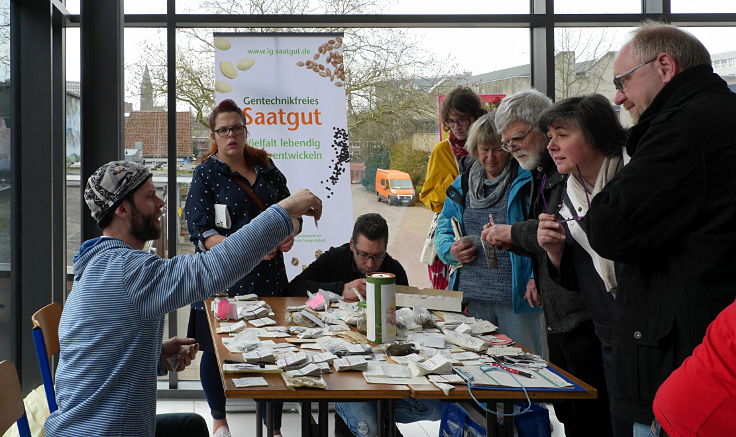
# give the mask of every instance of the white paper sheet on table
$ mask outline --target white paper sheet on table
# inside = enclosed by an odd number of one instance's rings
[[[494,370],[487,372],[480,371],[480,366],[464,366],[459,368],[464,372],[470,374],[473,378],[472,384],[488,386],[515,387],[519,387],[521,383],[525,388],[567,388],[573,385],[560,376],[548,369],[535,370],[527,369],[522,369],[526,372],[532,374],[535,378],[528,378],[517,374],[512,376],[511,374],[502,370]]]
[[[374,384],[410,384],[414,385],[421,384],[430,384],[426,377],[416,377],[394,378],[379,376],[375,376],[367,375],[364,371],[363,375],[366,382]]]
[[[234,385],[238,388],[250,387],[267,386],[269,385],[265,378],[261,377],[246,377],[242,378],[233,378],[232,380]]]

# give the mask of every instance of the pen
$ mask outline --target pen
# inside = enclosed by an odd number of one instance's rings
[[[517,374],[524,377],[529,378],[533,378],[533,375],[529,373],[522,371],[509,367],[496,363],[491,363],[489,364],[493,366],[507,371],[513,374]]]
[[[358,298],[360,302],[364,302],[364,299],[361,293],[356,288],[352,287],[350,288]]]

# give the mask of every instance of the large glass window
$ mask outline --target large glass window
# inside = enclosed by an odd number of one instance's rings
[[[81,220],[82,214],[87,214],[88,210],[82,204],[81,196],[82,192],[82,187],[86,181],[81,181],[81,166],[80,162],[81,152],[81,96],[80,73],[81,66],[80,59],[80,33],[79,28],[67,28],[66,33],[66,93],[65,112],[66,168],[66,227],[67,231],[66,242],[66,261],[67,271],[70,272],[73,264],[73,258],[80,246],[81,226]],[[71,277],[68,276],[67,285],[68,291],[71,287]]]
[[[614,2],[588,1],[569,0],[555,0],[554,5],[554,12],[560,14],[600,14],[623,13],[641,13],[641,0],[621,0]]]
[[[369,1],[347,0],[330,1],[318,0],[305,0],[289,1],[283,0],[271,1],[227,2],[212,0],[176,0],[176,13],[240,14],[524,14],[529,12],[529,2],[525,1],[505,2],[477,2],[473,1],[457,2],[449,2],[442,0],[405,0]]]
[[[630,37],[631,28],[574,28],[563,27],[555,29],[555,96],[557,100],[577,96],[594,93],[602,94],[613,103],[615,96],[615,89],[612,82],[613,74],[613,61],[618,50]],[[631,125],[632,121],[626,112],[618,108],[622,124],[627,126]]]
[[[10,30],[11,26],[10,17],[10,6],[8,0],[1,0],[0,5],[0,332],[4,333],[0,338],[0,360],[12,359],[13,341],[13,317],[14,313],[10,277],[12,265],[11,255],[12,251],[11,236],[13,231],[11,219],[14,207],[12,200],[12,182],[13,178],[11,162],[11,126],[13,114],[12,95],[12,84],[10,72],[11,63]]]
[[[710,53],[714,72],[719,75],[726,81],[730,89],[736,92],[736,46],[732,43],[736,37],[736,28],[732,27],[692,27],[684,29],[689,31],[703,43]]]
[[[736,3],[731,0],[701,0],[697,1],[687,0],[671,0],[671,8],[673,13],[732,13],[736,12]]]

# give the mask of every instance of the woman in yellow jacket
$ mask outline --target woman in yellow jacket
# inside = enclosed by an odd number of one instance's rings
[[[433,227],[436,222],[438,213],[442,211],[446,195],[445,192],[459,174],[472,164],[472,157],[469,157],[465,145],[469,128],[472,123],[487,112],[479,96],[468,87],[457,87],[447,94],[440,107],[440,119],[445,127],[450,133],[447,139],[439,143],[433,148],[429,160],[424,184],[419,198],[435,215],[433,222]],[[433,288],[444,289],[448,286],[448,278],[447,267],[435,256],[433,263],[428,266],[430,280]]]

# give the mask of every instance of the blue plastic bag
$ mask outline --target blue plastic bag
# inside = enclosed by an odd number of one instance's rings
[[[465,410],[459,403],[443,403],[442,418],[440,426],[440,437],[477,437],[486,436],[486,430],[484,426],[476,422]],[[532,404],[531,410],[524,414],[514,417],[514,424],[519,437],[551,437],[551,426],[549,420],[549,413],[547,409],[537,404]],[[517,412],[526,407],[526,403],[516,404],[515,410]]]
[[[472,419],[461,405],[457,403],[444,402],[442,409],[442,417],[439,433],[440,437],[482,437],[486,436],[486,429]]]

